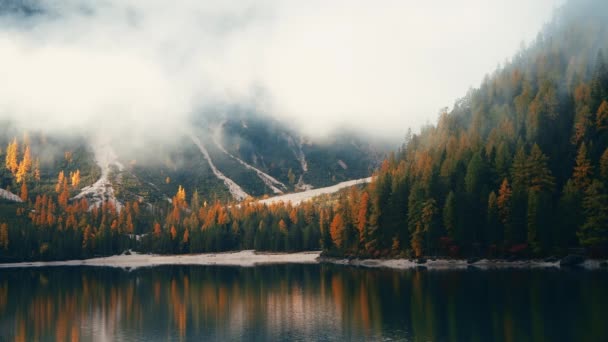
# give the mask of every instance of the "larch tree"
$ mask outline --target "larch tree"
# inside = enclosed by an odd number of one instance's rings
[[[5,248],[3,249],[8,250],[9,242],[8,227],[7,223],[3,223],[1,224],[0,225],[0,247]]]
[[[81,177],[80,176],[80,171],[79,169],[74,172],[71,172],[70,174],[71,184],[73,188],[77,188],[79,186]]]
[[[360,201],[358,206],[357,219],[357,229],[359,237],[359,243],[363,243],[365,239],[365,233],[367,225],[367,220],[369,208],[369,195],[367,191],[364,191],[361,196]]]
[[[596,114],[596,127],[598,131],[602,131],[608,129],[608,101],[604,100],[603,100]]]
[[[27,202],[28,198],[28,190],[26,182],[24,181],[21,186],[20,193],[20,197],[22,201]]]
[[[17,183],[21,183],[25,181],[27,175],[31,169],[32,164],[30,152],[30,147],[26,145],[26,146],[22,161],[19,163],[16,174],[15,173],[16,181]]]
[[[579,149],[575,160],[575,164],[572,176],[573,180],[575,184],[580,190],[584,192],[591,182],[591,178],[593,174],[593,168],[590,160],[588,156],[587,148],[585,143],[582,143]]]
[[[153,235],[157,238],[159,238],[161,234],[162,230],[161,229],[161,225],[157,222],[155,222],[153,226]]]
[[[56,193],[60,193],[62,190],[62,186],[64,182],[65,176],[64,177],[64,172],[65,171],[61,170],[58,175],[58,176],[57,182],[55,186],[55,191]]]
[[[18,143],[16,139],[17,138],[14,138],[11,143],[8,144],[6,151],[6,156],[5,160],[6,168],[14,175],[17,171],[19,166],[18,161]]]
[[[339,249],[342,248],[344,239],[345,222],[341,214],[337,213],[334,217],[330,225],[330,233],[333,244]]]

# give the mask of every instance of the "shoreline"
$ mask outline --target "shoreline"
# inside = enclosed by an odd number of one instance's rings
[[[17,268],[45,267],[78,266],[111,267],[132,269],[146,267],[151,267],[167,265],[197,265],[208,266],[212,265],[225,266],[230,266],[253,267],[257,265],[274,264],[313,264],[318,263],[318,259],[320,255],[320,251],[288,253],[274,253],[256,252],[252,250],[241,251],[195,254],[166,255],[152,254],[141,254],[132,251],[130,255],[124,254],[111,256],[77,260],[55,261],[43,261],[8,263],[0,263],[0,269]]]
[[[514,261],[483,259],[470,263],[465,259],[430,259],[423,263],[419,263],[415,260],[405,259],[355,259],[328,257],[321,256],[318,262],[339,265],[369,268],[385,268],[401,270],[416,269],[439,270],[454,270],[477,269],[481,270],[500,269],[573,269],[598,270],[608,270],[608,260],[600,259],[586,259],[581,263],[577,265],[565,266],[560,265],[560,260],[553,262],[548,262],[537,259],[531,259]]]
[[[78,266],[111,267],[129,269],[170,265],[230,266],[253,267],[260,265],[281,264],[328,264],[369,268],[385,268],[399,270],[424,269],[429,270],[457,270],[476,269],[480,270],[501,269],[571,269],[575,268],[587,270],[608,270],[608,260],[600,259],[587,259],[575,266],[560,266],[560,260],[550,262],[535,259],[512,261],[483,259],[470,263],[464,259],[429,259],[422,263],[409,259],[353,259],[321,256],[322,251],[309,251],[292,253],[248,250],[213,253],[169,255],[149,254],[134,253],[78,260],[52,261],[39,261],[8,263],[0,263],[0,269],[44,267]]]

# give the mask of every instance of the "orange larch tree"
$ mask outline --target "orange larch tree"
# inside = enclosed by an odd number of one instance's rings
[[[345,228],[345,223],[341,214],[337,213],[334,217],[331,223],[330,228],[330,233],[332,241],[338,248],[342,248],[343,242],[343,236]]]

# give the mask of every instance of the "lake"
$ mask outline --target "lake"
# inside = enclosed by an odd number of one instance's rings
[[[608,272],[576,270],[458,270],[450,271],[367,269],[325,264],[297,265],[293,264],[249,267],[195,266],[166,266],[128,270],[100,267],[69,267],[0,269],[0,341],[148,341],[153,340],[204,341],[292,341],[393,340],[416,341],[604,341],[608,338]]]

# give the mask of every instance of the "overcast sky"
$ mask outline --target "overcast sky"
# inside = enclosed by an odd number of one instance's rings
[[[42,0],[43,13],[29,17],[4,13],[0,20],[0,116],[17,118],[38,128],[72,129],[110,128],[123,134],[136,126],[147,132],[159,132],[183,123],[192,113],[217,105],[242,104],[299,125],[307,134],[323,134],[344,124],[389,136],[402,137],[409,126],[416,129],[426,122],[434,123],[440,107],[450,106],[472,86],[477,87],[485,74],[491,72],[519,49],[521,42],[530,43],[563,0],[358,1],[354,0],[336,1],[322,0],[230,1],[102,0],[93,2],[81,0]]]

